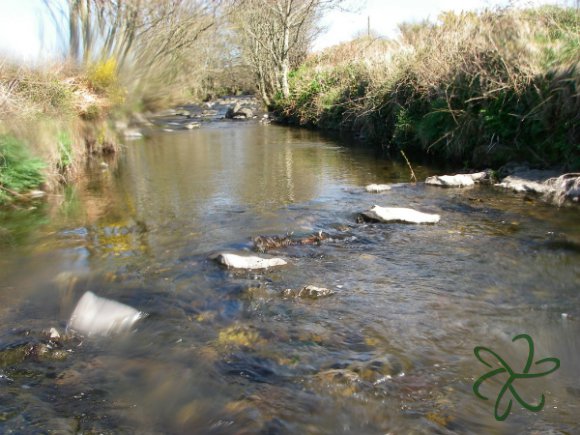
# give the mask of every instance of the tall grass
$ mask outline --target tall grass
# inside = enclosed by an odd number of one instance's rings
[[[510,160],[524,160],[543,166],[558,164],[570,168],[580,168],[580,13],[572,8],[544,7],[524,10],[507,9],[472,13],[445,13],[435,22],[400,26],[400,37],[391,41],[365,37],[330,49],[309,59],[292,77],[292,95],[288,100],[278,101],[278,109],[290,122],[318,127],[351,130],[385,147],[404,149],[410,154],[427,154],[436,159],[471,165],[498,165]]]
[[[62,182],[74,178],[86,157],[116,150],[116,142],[108,125],[107,113],[122,101],[123,91],[119,85],[113,68],[106,68],[80,70],[69,65],[44,65],[41,69],[0,61],[0,141],[5,149],[1,152],[6,156],[0,168],[0,174],[4,187],[3,202],[17,198],[24,187],[36,187],[31,184],[20,183],[16,173],[21,172],[22,177],[27,177],[31,162],[42,161],[42,167],[33,164],[35,171],[40,171],[44,187],[50,189]],[[9,191],[17,193],[10,196]]]

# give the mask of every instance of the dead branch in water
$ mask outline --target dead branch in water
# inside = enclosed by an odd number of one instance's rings
[[[403,150],[400,150],[400,151],[408,166],[410,171],[411,177],[410,177],[413,182],[416,183],[417,181],[417,179],[412,167],[406,155]]]

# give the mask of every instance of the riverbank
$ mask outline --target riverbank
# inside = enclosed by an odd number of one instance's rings
[[[147,92],[132,90],[122,84],[114,62],[104,61],[81,69],[64,66],[44,66],[37,68],[0,64],[0,206],[25,204],[47,192],[51,192],[59,185],[73,180],[84,172],[80,169],[89,161],[97,159],[104,163],[105,156],[116,154],[124,142],[158,130],[169,131],[196,129],[203,122],[226,118],[247,119],[265,115],[259,102],[253,96],[224,97],[201,103],[201,95],[191,96],[186,89],[153,99]]]
[[[0,206],[28,200],[30,190],[50,191],[60,184],[73,179],[81,173],[80,169],[88,159],[116,153],[119,148],[117,137],[112,127],[112,117],[123,105],[125,92],[117,78],[114,64],[104,63],[82,71],[66,66],[46,66],[35,68],[2,63],[0,70]]]
[[[276,112],[287,124],[350,132],[360,138],[398,154],[401,149],[410,157],[449,163],[457,167],[498,168],[506,163],[526,161],[533,167],[555,167],[562,172],[578,170],[580,166],[580,73],[578,61],[580,57],[580,13],[573,8],[544,7],[536,9],[487,11],[482,13],[443,14],[436,23],[406,24],[400,26],[400,36],[394,40],[366,37],[332,47],[321,53],[313,55],[291,76],[291,96],[287,99],[279,99],[276,104]]]

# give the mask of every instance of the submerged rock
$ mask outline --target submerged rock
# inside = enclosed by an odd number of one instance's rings
[[[372,221],[387,222],[396,222],[420,224],[427,223],[438,223],[441,217],[437,214],[430,214],[421,212],[408,208],[382,207],[375,205],[370,210],[360,213],[362,217]]]
[[[283,236],[265,236],[261,235],[254,238],[253,242],[255,249],[260,252],[264,252],[268,250],[299,245],[306,245],[319,244],[330,237],[330,235],[321,231],[302,237],[297,237],[290,234]]]
[[[214,259],[225,266],[238,269],[263,269],[271,267],[286,265],[286,261],[280,258],[267,258],[255,256],[248,256],[229,253],[220,253],[215,256]]]
[[[244,325],[236,324],[221,330],[218,335],[217,342],[220,346],[227,347],[240,347],[253,348],[265,345],[266,342],[257,331],[248,326]]]
[[[127,305],[108,299],[96,296],[93,292],[88,291],[82,297],[77,304],[72,314],[68,323],[67,328],[76,332],[87,335],[107,335],[127,331],[140,319],[147,315]]]
[[[425,184],[438,186],[445,187],[463,187],[472,186],[476,183],[480,183],[489,179],[489,173],[485,171],[476,173],[468,174],[445,175],[428,177],[425,181]]]
[[[374,193],[378,193],[391,190],[391,186],[386,184],[371,184],[364,187],[367,192]]]

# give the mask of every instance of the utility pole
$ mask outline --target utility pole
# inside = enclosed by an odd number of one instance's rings
[[[370,39],[371,32],[370,17],[371,16],[368,16],[367,19],[367,35]],[[580,0],[576,0],[578,4],[578,2]]]

